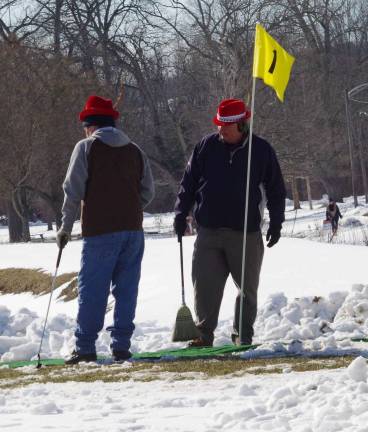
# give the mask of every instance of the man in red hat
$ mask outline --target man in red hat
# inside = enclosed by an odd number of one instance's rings
[[[266,204],[271,218],[266,238],[268,247],[272,247],[278,242],[284,217],[286,195],[283,178],[275,152],[269,143],[253,134],[248,205],[247,210],[248,216],[247,229],[242,331],[239,329],[241,273],[245,208],[249,130],[248,123],[251,113],[243,101],[236,99],[226,99],[221,102],[213,121],[219,132],[204,137],[195,147],[185,171],[175,205],[175,216],[174,227],[180,241],[187,228],[186,218],[194,206],[194,216],[199,229],[194,248],[192,266],[192,278],[195,294],[195,308],[197,323],[201,336],[191,342],[190,346],[212,346],[225,284],[230,273],[238,289],[238,293],[235,304],[235,315],[233,324],[232,341],[236,344],[251,344],[254,332],[253,327],[257,312],[257,291],[264,250],[261,228],[264,208]],[[242,340],[238,337],[241,332]]]
[[[114,109],[111,100],[96,96],[90,96],[79,118],[83,125],[86,137],[77,143],[72,154],[69,166],[63,186],[65,196],[62,211],[63,215],[61,227],[57,234],[58,247],[63,248],[68,242],[76,216],[81,204],[81,221],[83,241],[81,268],[78,278],[79,307],[75,334],[76,340],[76,347],[70,358],[66,359],[66,364],[74,364],[84,361],[96,361],[96,350],[95,343],[99,333],[103,327],[107,303],[110,290],[115,299],[113,325],[107,329],[111,331],[111,347],[114,360],[123,361],[130,357],[130,341],[134,328],[134,321],[144,244],[144,236],[142,228],[143,209],[154,197],[154,187],[149,161],[143,152],[127,135],[117,128],[115,123],[120,113]]]

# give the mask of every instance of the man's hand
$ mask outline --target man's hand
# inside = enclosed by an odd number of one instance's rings
[[[184,218],[181,216],[176,216],[174,220],[174,230],[177,235],[179,243],[181,240],[181,239],[184,235],[187,229],[187,225],[186,218]]]
[[[279,240],[281,236],[281,228],[270,227],[268,230],[266,235],[267,247],[269,247],[269,248],[275,245]]]
[[[65,247],[68,242],[70,238],[70,234],[62,229],[61,229],[57,232],[56,237],[56,241],[59,248],[62,249]]]

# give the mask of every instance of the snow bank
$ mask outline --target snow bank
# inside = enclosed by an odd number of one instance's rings
[[[324,297],[303,297],[290,300],[281,293],[272,294],[260,308],[255,325],[255,335],[254,342],[263,344],[257,350],[243,354],[244,357],[277,354],[299,354],[304,351],[335,354],[343,348],[353,349],[351,338],[363,338],[368,332],[368,285],[355,284],[349,292],[334,292]],[[25,360],[34,358],[38,351],[44,322],[34,311],[24,308],[13,314],[5,307],[0,307],[0,361]],[[73,349],[75,320],[63,314],[59,314],[49,319],[43,343],[42,357],[63,357]],[[137,322],[132,341],[132,352],[150,351],[179,346],[170,342],[172,328],[153,321]],[[215,345],[231,344],[230,339],[233,317],[220,321],[216,334]],[[99,354],[105,355],[109,354],[110,335],[104,330],[97,341],[97,350]]]

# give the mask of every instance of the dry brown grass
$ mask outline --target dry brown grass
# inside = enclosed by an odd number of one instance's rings
[[[74,276],[70,281],[68,285],[62,290],[58,298],[59,298],[66,302],[73,300],[78,297],[78,292],[77,288],[78,284],[78,280],[76,276],[75,277],[75,273]],[[73,273],[70,273],[71,276]]]
[[[80,382],[118,382],[131,381],[148,382],[158,380],[172,380],[170,381],[207,379],[227,376],[232,377],[240,377],[246,374],[262,375],[269,374],[280,374],[293,371],[297,372],[316,371],[326,369],[335,369],[347,367],[354,358],[348,355],[347,357],[312,358],[295,357],[241,360],[192,360],[175,362],[141,363],[133,363],[127,368],[126,364],[115,364],[108,366],[93,364],[87,366],[56,366],[50,367],[46,366],[39,369],[33,367],[26,369],[16,369],[0,368],[0,390],[22,387],[36,382],[41,383],[63,383],[71,381]]]
[[[0,294],[13,294],[30,293],[34,295],[42,295],[50,292],[52,281],[52,276],[40,269],[8,268],[6,269],[0,269]],[[71,282],[61,293],[60,297],[65,296],[65,302],[73,299],[77,296],[75,282],[77,273],[65,273],[57,277],[55,286],[56,288],[68,282]]]

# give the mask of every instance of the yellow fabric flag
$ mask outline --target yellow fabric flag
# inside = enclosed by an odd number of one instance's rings
[[[284,93],[288,83],[292,66],[295,60],[295,58],[282,48],[265,30],[261,25],[256,24],[256,31],[253,68],[253,77],[263,79],[264,83],[272,87],[275,91],[279,99],[283,102],[284,98]]]

